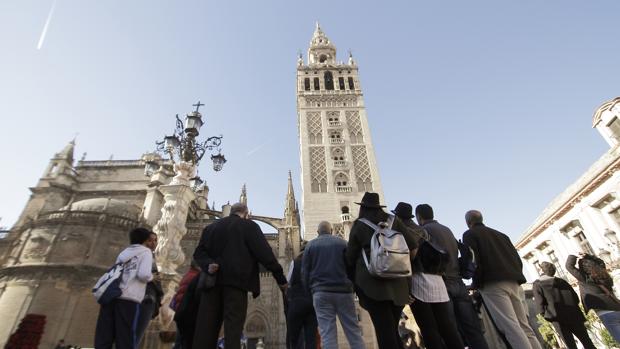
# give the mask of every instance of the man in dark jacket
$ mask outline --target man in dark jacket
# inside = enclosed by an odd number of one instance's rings
[[[242,203],[236,203],[231,208],[230,216],[221,219],[205,228],[200,241],[194,253],[194,259],[205,273],[216,274],[215,286],[202,292],[193,345],[194,348],[216,349],[218,336],[223,321],[226,330],[225,345],[226,349],[239,349],[247,311],[247,293],[251,292],[255,298],[260,294],[259,263],[271,272],[282,290],[286,292],[287,282],[282,269],[260,228],[256,223],[248,219],[249,213],[248,207]]]
[[[326,349],[338,349],[336,317],[338,317],[351,349],[364,349],[365,347],[358,322],[353,292],[353,285],[347,275],[344,255],[347,244],[343,239],[332,235],[332,228],[330,223],[324,221],[319,224],[318,231],[319,236],[307,244],[302,261],[301,275],[304,286],[311,292],[321,338],[321,348]]]
[[[286,311],[287,313],[287,349],[296,349],[301,348],[312,349],[316,348],[316,341],[317,321],[311,294],[303,285],[301,278],[301,266],[305,248],[305,243],[301,247],[301,252],[292,262],[289,270],[288,277],[289,286],[287,293],[288,306]],[[304,341],[301,340],[302,334],[302,329]]]
[[[478,289],[482,297],[483,301],[499,331],[504,334],[512,348],[535,349],[541,349],[541,346],[528,322],[526,312],[521,302],[520,285],[526,281],[522,271],[522,262],[518,253],[508,236],[484,225],[482,215],[479,211],[471,210],[466,213],[465,218],[469,230],[463,234],[463,242],[472,248],[477,260],[477,268],[473,278],[473,287]]]
[[[563,279],[555,277],[556,269],[552,263],[546,262],[542,262],[540,266],[544,274],[537,280],[533,284],[533,292],[538,313],[552,323],[557,332],[563,340],[568,349],[577,349],[573,334],[580,340],[585,349],[596,349],[588,334],[584,324],[586,320],[579,306],[579,300],[578,296],[568,282]]]

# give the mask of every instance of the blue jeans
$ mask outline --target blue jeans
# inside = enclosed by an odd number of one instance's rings
[[[606,313],[599,316],[600,319],[611,335],[617,342],[620,342],[620,311],[613,311],[615,312]]]
[[[355,306],[353,293],[315,292],[313,294],[313,303],[315,310],[323,349],[338,349],[336,315],[340,320],[340,322],[351,349],[366,349],[361,334],[361,330],[359,326]]]

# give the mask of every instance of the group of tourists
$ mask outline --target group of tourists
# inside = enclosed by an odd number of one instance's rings
[[[171,303],[177,328],[175,348],[241,349],[248,304],[248,292],[255,298],[260,294],[259,266],[272,274],[284,297],[287,326],[286,349],[338,349],[337,319],[351,349],[365,349],[367,345],[362,334],[357,303],[368,312],[375,331],[376,342],[380,349],[414,348],[414,335],[405,325],[404,307],[409,306],[419,328],[424,346],[429,349],[485,349],[494,347],[485,340],[479,314],[470,294],[476,291],[505,347],[515,349],[542,349],[541,345],[528,321],[528,314],[524,304],[522,261],[508,236],[485,225],[480,211],[471,210],[464,215],[468,229],[458,242],[450,229],[436,221],[431,205],[422,204],[415,207],[402,201],[388,214],[376,193],[365,193],[359,204],[359,216],[353,223],[347,241],[333,234],[332,225],[325,220],[318,225],[316,239],[302,243],[300,254],[291,262],[286,276],[259,226],[249,218],[249,208],[243,203],[234,204],[229,215],[205,227],[193,256],[193,260]],[[156,315],[162,296],[153,254],[157,242],[155,234],[143,228],[136,228],[130,232],[131,245],[118,256],[117,262],[124,265],[120,283],[121,295],[100,308],[95,339],[95,348],[136,348],[150,319]],[[579,307],[579,298],[567,282],[554,276],[555,268],[550,262],[540,265],[545,274],[533,284],[538,312],[553,324],[568,348],[576,348],[573,333],[586,349],[595,348],[584,327],[585,318]],[[620,340],[620,302],[613,293],[613,282],[601,260],[593,256],[568,257],[566,268],[578,281],[585,310],[594,310],[616,340]],[[463,283],[463,278],[473,278],[469,288]]]

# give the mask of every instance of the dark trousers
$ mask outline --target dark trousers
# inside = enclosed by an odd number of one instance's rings
[[[463,349],[464,345],[458,331],[452,310],[451,302],[433,303],[427,303],[416,299],[410,306],[415,319],[421,331],[422,336],[427,349]]]
[[[468,294],[466,287],[461,279],[444,279],[453,308],[453,312],[456,319],[457,327],[468,347],[472,349],[489,349],[482,332],[481,323],[480,319],[475,309],[471,298]]]
[[[153,301],[143,301],[140,305],[140,312],[138,317],[137,330],[136,329],[138,345],[140,344],[143,338],[145,332],[152,318],[156,305]]]
[[[552,322],[553,325],[557,332],[562,338],[568,349],[577,349],[577,346],[573,336],[573,334],[577,337],[584,347],[586,349],[594,349],[596,348],[589,336],[585,327],[584,323],[576,323]]]
[[[287,332],[289,340],[287,348],[291,349],[304,348],[304,346],[299,347],[300,339],[303,330],[304,341],[306,349],[316,349],[317,318],[313,307],[311,299],[298,298],[294,299],[290,299],[288,303],[287,320]]]
[[[379,349],[403,349],[404,347],[398,331],[398,326],[401,316],[403,306],[397,306],[391,301],[378,301],[368,297],[364,293],[357,289],[357,293],[360,304],[369,314],[374,327]]]
[[[106,305],[101,306],[96,325],[95,340],[95,349],[111,349],[114,343],[116,349],[136,349],[138,345],[137,326],[140,309],[140,304],[129,300],[117,299]]]
[[[193,348],[208,349],[216,349],[219,333],[223,323],[225,330],[225,339],[224,343],[226,349],[240,349],[240,342],[246,317],[248,301],[247,291],[232,287],[222,286],[216,286],[206,291],[202,292],[198,313],[193,343]]]

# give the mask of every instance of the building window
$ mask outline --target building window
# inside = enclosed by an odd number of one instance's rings
[[[607,127],[616,135],[620,135],[620,120],[616,117],[614,116],[611,121],[607,124]]]
[[[48,175],[53,175],[57,173],[58,171],[58,164],[56,163],[54,163],[50,170]]]
[[[584,253],[590,254],[594,254],[594,250],[588,241],[582,226],[578,220],[573,220],[562,228],[559,231],[576,244],[579,249]]]
[[[314,192],[327,192],[327,183],[323,181],[319,182],[315,180],[314,180],[311,185],[311,191]]]
[[[332,156],[333,160],[337,161],[340,160],[344,160],[344,151],[340,148],[335,148],[332,153]]]
[[[574,238],[575,240],[579,245],[583,253],[584,252],[585,253],[594,255],[594,251],[592,247],[585,236],[584,232],[582,231],[581,231],[576,234]]]
[[[319,79],[320,78],[316,77],[314,79],[314,90],[320,90],[320,84]]]
[[[563,278],[565,278],[566,277],[563,271],[562,265],[561,264],[558,259],[553,250],[548,250],[547,254],[551,263],[555,266],[556,270],[556,276]]]
[[[310,80],[309,78],[305,78],[304,81],[304,90],[306,91],[310,91]]]
[[[349,187],[348,176],[344,173],[341,172],[336,175],[335,180],[336,192],[350,192],[351,190],[350,185]]]
[[[345,90],[345,84],[344,79],[343,77],[339,77],[338,79],[339,83],[339,89],[341,90]]]
[[[328,90],[334,90],[334,85],[333,76],[331,72],[330,71],[326,71],[324,74],[325,89]]]
[[[616,209],[611,211],[610,210],[609,214],[613,219],[616,223],[620,224],[620,209]]]
[[[354,90],[355,88],[354,81],[352,77],[348,77],[348,82],[349,88],[350,90]]]
[[[537,274],[540,275],[542,275],[540,264],[540,262],[536,260],[536,261],[533,262],[533,264]]]

